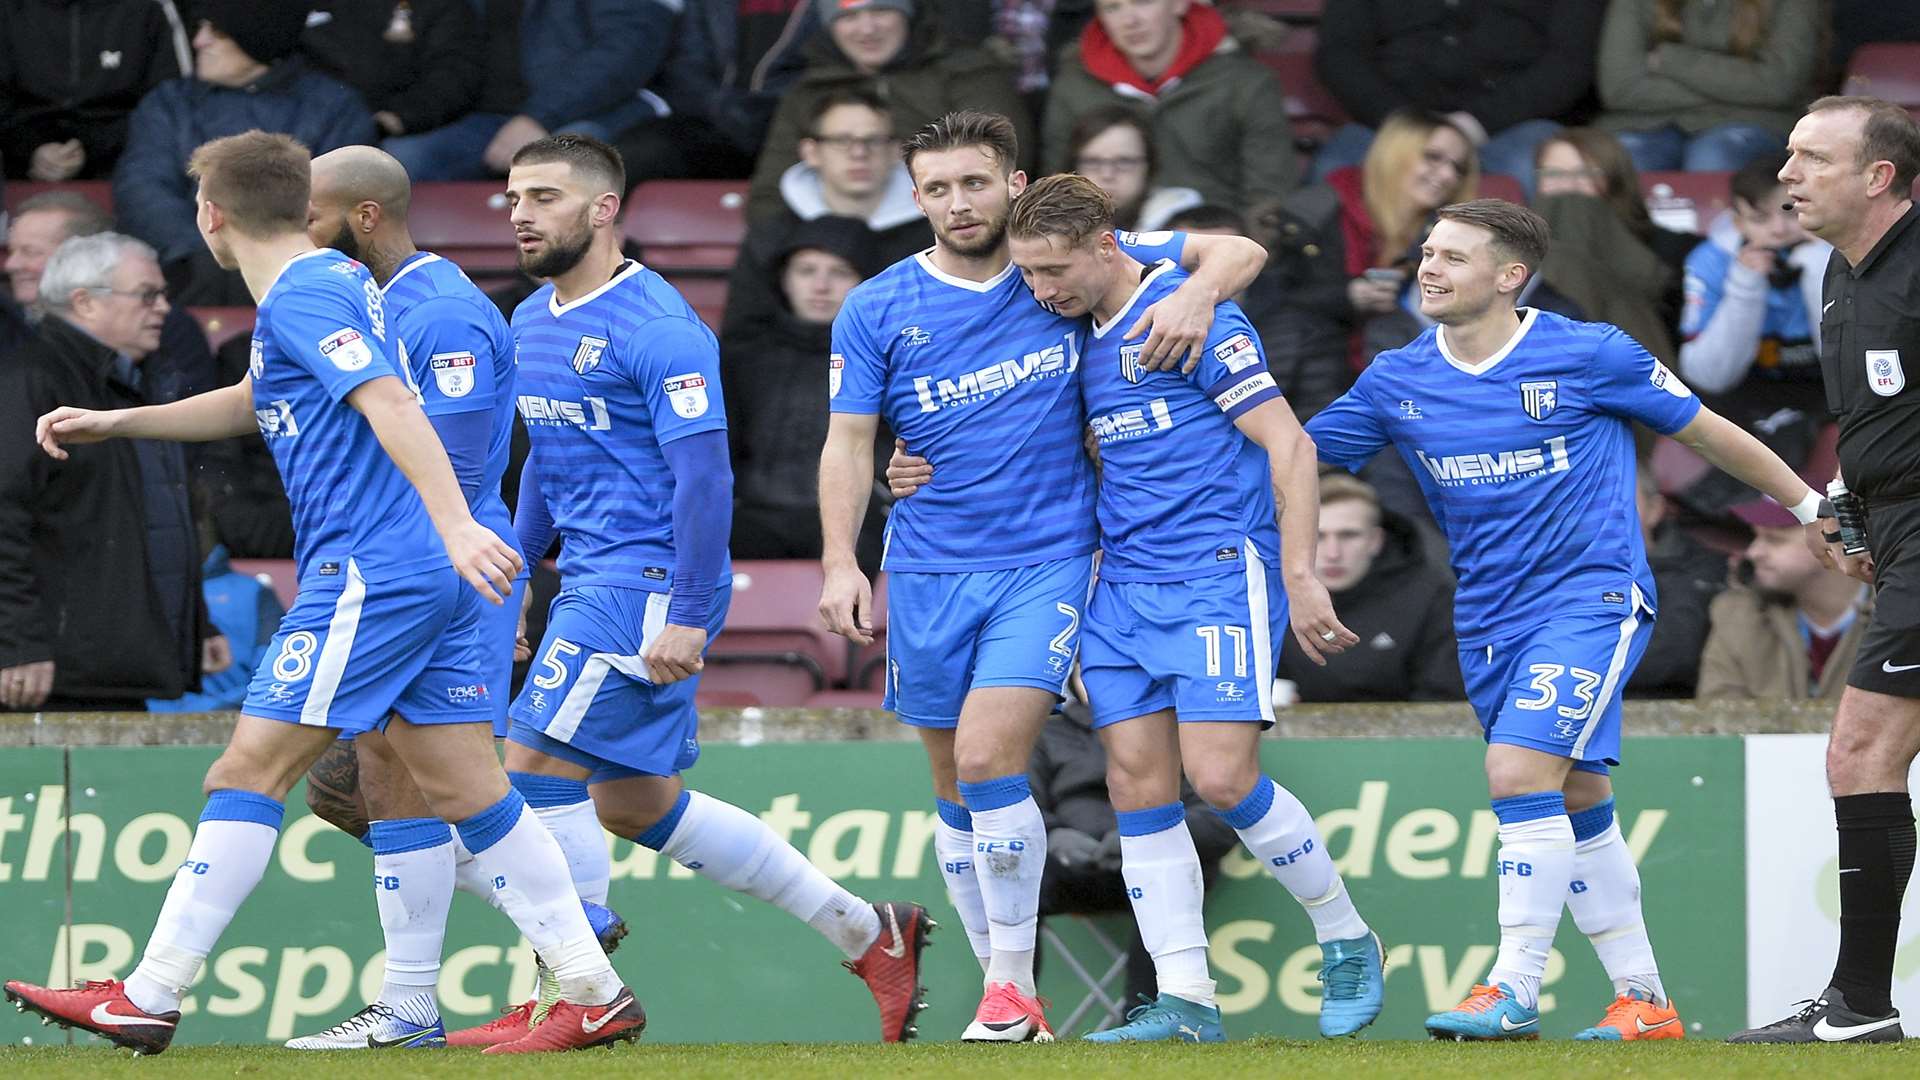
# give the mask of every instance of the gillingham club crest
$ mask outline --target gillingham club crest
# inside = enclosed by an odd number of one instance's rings
[[[1140,361],[1145,343],[1121,345],[1119,352],[1120,373],[1125,380],[1132,384],[1140,383],[1145,373]]]
[[[1523,408],[1529,417],[1537,421],[1545,420],[1557,408],[1557,380],[1546,380],[1520,383],[1520,390]]]
[[[570,364],[579,376],[587,375],[598,367],[609,344],[606,339],[583,335],[580,339]]]

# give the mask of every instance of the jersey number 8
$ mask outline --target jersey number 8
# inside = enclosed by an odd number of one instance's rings
[[[313,667],[313,655],[317,648],[317,636],[311,631],[302,630],[290,633],[284,641],[280,652],[272,664],[272,672],[276,679],[282,682],[296,682],[307,678]]]

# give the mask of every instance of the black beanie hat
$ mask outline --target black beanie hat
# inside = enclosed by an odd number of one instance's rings
[[[260,63],[269,65],[296,53],[306,22],[306,6],[277,0],[196,0],[194,11],[216,30],[232,39],[245,54]]]

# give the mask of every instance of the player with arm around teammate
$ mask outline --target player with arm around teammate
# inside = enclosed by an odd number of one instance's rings
[[[1040,308],[1007,259],[1008,204],[1025,185],[1011,123],[1003,116],[959,111],[924,127],[904,144],[917,202],[933,227],[935,245],[856,287],[836,320],[829,369],[832,413],[820,474],[825,577],[820,610],[830,630],[870,644],[871,589],[853,559],[853,539],[872,485],[872,444],[881,414],[900,437],[942,468],[942,479],[891,518],[885,566],[890,574],[886,706],[919,731],[930,761],[939,817],[935,842],[948,890],[985,972],[983,999],[963,1038],[972,1041],[1043,1041],[1053,1037],[1032,983],[1036,920],[1045,851],[1044,824],[1025,777],[1035,736],[1060,694],[1076,652],[1095,544],[1092,473],[1080,444],[1084,416],[1076,381],[1085,342],[1085,323]],[[1149,363],[1199,351],[1217,301],[1243,287],[1265,258],[1258,246],[1240,237],[1131,236],[1142,249],[1196,262],[1194,278],[1139,319],[1129,333],[1154,324],[1142,358]]]
[[[1456,621],[1463,677],[1487,741],[1486,770],[1501,843],[1496,863],[1502,941],[1491,973],[1458,1007],[1429,1017],[1425,1026],[1436,1039],[1537,1039],[1539,987],[1563,906],[1593,943],[1617,996],[1600,1021],[1575,1037],[1590,1040],[1680,1039],[1684,1027],[1662,985],[1642,914],[1638,873],[1614,817],[1610,768],[1620,762],[1620,688],[1646,647],[1657,603],[1634,510],[1635,460],[1630,420],[1676,439],[1811,522],[1820,500],[1787,465],[1746,432],[1710,411],[1668,370],[1619,329],[1515,307],[1515,298],[1547,253],[1547,224],[1528,208],[1485,198],[1444,208],[1422,248],[1417,280],[1422,311],[1439,324],[1411,344],[1379,355],[1349,391],[1305,426],[1323,460],[1355,469],[1390,444],[1407,460],[1447,538],[1458,583]]]
[[[523,1040],[493,1048],[498,1053],[574,1048],[633,1038],[644,1028],[644,1012],[611,968],[582,910],[559,848],[509,784],[494,754],[486,707],[477,602],[459,580],[500,604],[522,563],[513,548],[475,520],[448,458],[389,350],[384,298],[363,266],[338,253],[314,248],[306,234],[311,168],[306,148],[285,136],[254,131],[206,143],[193,155],[198,225],[218,263],[241,271],[259,304],[249,375],[236,385],[163,406],[101,412],[62,408],[41,418],[35,435],[47,452],[61,458],[64,445],[117,436],[203,441],[259,430],[274,452],[294,512],[301,590],[255,676],[229,744],[206,778],[207,804],[138,967],[130,978],[60,991],[9,981],[5,994],[18,1005],[148,1054],[166,1049],[179,1019],[180,999],[272,855],[287,791],[340,734],[381,727],[437,816],[456,827],[493,885],[499,903],[554,969],[562,987],[554,1037],[536,1045]]]

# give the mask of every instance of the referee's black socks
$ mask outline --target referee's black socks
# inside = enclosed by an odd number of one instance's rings
[[[1892,1012],[1890,994],[1902,899],[1915,861],[1916,833],[1910,795],[1904,791],[1835,796],[1834,805],[1838,834],[1840,917],[1840,942],[1836,968],[1830,983],[1842,992],[1850,1009],[1864,1016],[1880,1017]]]

